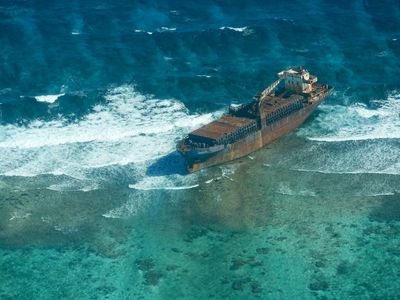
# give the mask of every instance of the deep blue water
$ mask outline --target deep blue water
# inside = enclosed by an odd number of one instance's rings
[[[0,299],[395,299],[400,297],[400,149],[400,1],[8,1],[2,0],[0,7]],[[174,152],[175,142],[188,132],[220,116],[229,104],[247,101],[272,81],[280,70],[302,64],[322,82],[333,85],[336,91],[299,129],[247,158],[190,175],[185,174],[183,160]]]

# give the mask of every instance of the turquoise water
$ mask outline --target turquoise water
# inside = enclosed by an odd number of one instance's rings
[[[147,2],[54,2],[16,3],[6,1],[0,5],[0,280],[0,299],[395,299],[400,297],[400,114],[400,23],[398,2],[340,1],[274,3],[261,1]],[[336,92],[297,130],[254,154],[237,161],[189,175],[185,174],[183,159],[174,151],[175,143],[187,132],[220,116],[229,104],[248,100],[274,78],[276,72],[292,65],[304,65],[322,81],[335,86]]]

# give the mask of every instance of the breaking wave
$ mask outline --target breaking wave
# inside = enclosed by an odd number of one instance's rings
[[[318,116],[312,123],[298,131],[298,134],[305,136],[311,140],[325,142],[335,142],[382,139],[400,139],[400,93],[391,93],[386,100],[376,100],[372,102],[374,109],[369,108],[364,104],[358,103],[350,106],[330,105],[322,105],[320,108],[322,112]]]
[[[239,32],[243,32],[248,28],[246,27],[234,27],[224,26],[219,28],[221,29],[219,30],[223,30],[227,29]]]
[[[122,205],[111,210],[101,215],[104,216],[102,217],[116,219],[123,218],[135,215],[137,214],[149,205],[150,199],[151,198],[145,198],[129,197],[127,202],[126,202]]]
[[[46,189],[54,191],[66,192],[69,191],[79,191],[88,192],[99,189],[99,185],[93,182],[88,183],[85,185],[79,182],[74,182],[73,184],[66,182],[59,184],[54,184],[47,187]]]
[[[395,166],[392,168],[388,168],[385,170],[370,170],[366,169],[354,170],[345,171],[327,170],[310,169],[298,168],[293,168],[290,170],[294,171],[303,172],[320,173],[323,174],[344,175],[352,175],[373,174],[381,174],[394,175],[398,175],[399,173],[399,169]]]
[[[106,103],[96,105],[91,113],[79,121],[70,123],[63,119],[48,122],[39,120],[34,121],[24,127],[12,124],[0,126],[1,135],[0,144],[0,175],[13,176],[34,176],[42,174],[67,175],[77,178],[82,178],[87,170],[112,165],[125,165],[130,163],[145,162],[167,154],[175,148],[176,139],[192,129],[210,121],[215,117],[211,114],[190,114],[182,102],[169,99],[161,100],[139,94],[131,85],[124,85],[110,90],[104,96]]]
[[[128,186],[133,189],[144,190],[180,190],[191,189],[195,188],[199,186],[199,184],[196,184],[188,186],[148,186],[150,187],[143,186],[136,184],[132,184]]]
[[[371,174],[400,175],[400,156],[399,145],[400,141],[394,140],[377,139],[377,140],[348,141],[337,143],[304,143],[300,151],[296,151],[285,157],[276,165],[295,171],[337,175],[356,175]]]
[[[39,102],[44,102],[52,104],[53,103],[60,97],[64,96],[66,94],[64,93],[60,93],[62,94],[50,95],[45,95],[35,96],[35,99]],[[75,34],[74,32],[73,34]]]
[[[305,189],[301,190],[294,190],[291,188],[289,183],[280,183],[278,189],[275,191],[279,194],[290,196],[298,196],[311,197],[315,197],[316,195],[317,194],[313,191]]]
[[[303,172],[314,172],[326,174],[371,174],[400,175],[400,153],[399,149],[400,137],[400,93],[392,92],[384,99],[372,101],[369,107],[361,103],[356,103],[348,106],[334,105],[321,105],[319,112],[312,121],[307,123],[296,131],[297,135],[316,142],[304,144],[303,150],[291,153],[290,157],[286,157],[278,164],[283,167],[288,167],[292,170]]]
[[[243,33],[244,36],[249,35],[253,33],[253,30],[248,28],[247,26],[241,27],[236,27],[224,26],[219,28],[221,30],[229,30],[237,32]]]

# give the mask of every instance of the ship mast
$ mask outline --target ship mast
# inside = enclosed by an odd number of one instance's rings
[[[287,75],[286,71],[282,71],[278,73],[278,76],[279,78],[265,89],[264,89],[259,98],[259,106],[260,118],[261,116],[261,107],[267,96],[285,79]]]

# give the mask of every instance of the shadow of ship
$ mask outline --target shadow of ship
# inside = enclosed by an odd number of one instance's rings
[[[147,176],[157,176],[178,175],[187,175],[188,173],[186,169],[186,164],[184,158],[176,151],[174,151],[158,159],[147,168],[146,173]]]

